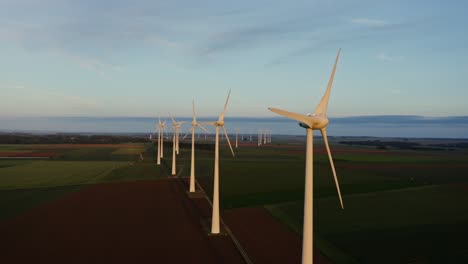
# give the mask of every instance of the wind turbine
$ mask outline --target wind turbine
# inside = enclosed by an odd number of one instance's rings
[[[227,107],[231,91],[229,91],[227,98],[225,103],[223,112],[219,115],[218,120],[214,122],[203,122],[204,124],[215,125],[215,154],[214,173],[213,196],[212,216],[212,220],[211,233],[214,234],[220,234],[219,204],[219,128],[222,127],[233,156],[235,156],[234,152],[231,145],[226,129],[224,125],[224,117]]]
[[[175,120],[169,112],[170,119],[171,117],[173,124],[173,146],[172,165],[172,174],[170,175],[175,176],[176,174],[176,152],[178,152],[178,146],[177,148],[178,142],[178,130],[180,127],[184,122],[179,122],[175,121]]]
[[[259,129],[258,136],[258,145],[259,147],[262,143],[262,131],[263,130]]]
[[[326,115],[330,93],[341,49],[339,49],[327,88],[325,93],[313,114],[308,114],[306,115],[294,113],[274,108],[267,108],[271,111],[291,119],[298,121],[300,126],[306,128],[307,134],[306,162],[305,183],[304,221],[303,226],[303,238],[302,261],[303,264],[309,264],[313,263],[313,148],[313,130],[320,130],[325,144],[331,166],[338,195],[341,206],[344,209],[341,193],[332,158],[327,138],[326,127],[328,125],[329,121]]]
[[[174,128],[175,137],[175,141],[176,147],[175,146],[176,154],[179,154],[179,130],[182,124],[187,123],[184,121],[179,122],[175,121],[175,120],[169,112],[169,115],[172,120]]]
[[[238,129],[237,128],[235,129],[236,133],[236,139],[235,148],[238,148]]]
[[[208,130],[199,124],[196,119],[195,106],[194,101],[192,101],[193,109],[193,116],[192,125],[190,130],[192,133],[192,140],[191,159],[191,165],[190,184],[189,191],[193,193],[194,191],[195,193],[195,128],[198,127],[202,129],[206,132],[208,132]]]
[[[162,158],[164,157],[163,152],[164,154],[163,150],[164,150],[163,146],[164,142],[164,134],[166,126],[166,124],[165,126],[166,121],[163,121],[161,124],[160,139],[161,137],[160,152],[160,157]]]
[[[162,130],[164,125],[163,121],[162,123],[158,114],[158,124],[157,128],[158,132],[158,142],[157,159],[157,165],[160,165],[160,160],[162,156],[162,150],[161,152],[162,146]]]

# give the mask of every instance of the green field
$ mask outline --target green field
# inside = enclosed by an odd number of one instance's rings
[[[344,198],[345,210],[340,208],[327,155],[323,154],[314,155],[315,238],[316,244],[323,253],[338,263],[408,263],[421,261],[423,263],[468,263],[468,246],[462,239],[468,235],[468,167],[466,163],[468,156],[464,151],[442,153],[438,151],[432,152],[389,150],[381,153],[372,154],[359,152],[334,155],[336,168]],[[259,148],[254,147],[237,149],[236,158],[232,158],[226,148],[221,152],[222,160],[220,165],[221,185],[221,206],[225,209],[248,206],[264,206],[277,218],[298,233],[302,235],[302,226],[304,183],[304,165],[303,146],[298,146],[294,148],[277,145],[272,147]],[[199,179],[207,192],[211,192],[211,176]]]
[[[327,155],[323,151],[320,140],[315,147],[317,151],[314,156],[314,234],[317,247],[332,260],[338,263],[468,263],[468,245],[464,240],[468,232],[468,153],[462,151],[428,151],[391,149],[375,152],[375,148],[341,145],[333,142],[330,147],[337,150],[334,160],[343,196],[345,210],[340,208]],[[171,171],[172,143],[165,144],[165,156],[160,167],[155,165],[156,149],[152,143],[147,144],[117,145],[60,146],[54,145],[0,145],[0,151],[54,152],[54,156],[47,160],[0,160],[0,218],[9,218],[31,208],[92,184],[104,182],[146,180],[170,177]],[[284,141],[263,147],[242,146],[235,150],[237,156],[233,158],[225,142],[221,144],[220,157],[220,188],[221,206],[223,210],[241,207],[265,207],[276,218],[297,233],[301,234],[302,226],[304,186],[304,145],[300,143],[289,144]],[[196,156],[196,178],[210,197],[212,191],[214,151],[197,149]],[[190,149],[181,148],[177,161],[177,176],[186,178],[190,173]]]
[[[26,145],[0,145],[0,150],[9,152],[16,151],[21,152],[25,150],[35,152],[54,152],[55,156],[47,160],[21,159],[0,159],[0,219],[10,217],[43,203],[84,187],[91,184],[106,182],[151,179],[155,179],[168,176],[167,169],[155,166],[153,158],[154,150],[152,144],[142,144],[131,146],[126,143],[124,147],[103,145],[102,147],[94,146]],[[143,160],[139,157],[142,152]]]

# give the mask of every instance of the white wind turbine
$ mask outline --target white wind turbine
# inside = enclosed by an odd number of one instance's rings
[[[176,147],[175,146],[176,154],[179,154],[179,136],[180,128],[182,124],[187,123],[184,121],[179,122],[175,121],[175,120],[169,112],[169,115],[172,120],[174,128],[175,137],[175,141]]]
[[[178,146],[177,148],[178,142],[178,131],[182,124],[186,122],[179,122],[175,121],[175,120],[169,112],[170,119],[171,117],[173,124],[173,146],[172,165],[172,174],[170,175],[175,176],[176,174],[176,153],[178,150]]]
[[[192,141],[191,160],[191,165],[190,184],[189,191],[193,193],[194,191],[195,193],[195,128],[198,127],[202,129],[206,132],[208,132],[207,129],[202,126],[197,122],[196,117],[194,101],[192,101],[193,107],[193,117],[191,129],[192,135]]]
[[[162,130],[165,125],[165,122],[161,122],[159,115],[158,116],[158,124],[157,128],[158,134],[158,140],[157,161],[157,165],[160,165],[160,160],[162,156],[162,150],[161,152],[162,146]]]
[[[258,136],[258,145],[259,147],[262,143],[262,131],[263,130],[259,129]]]
[[[164,157],[163,153],[164,154],[163,150],[164,150],[163,146],[164,142],[164,134],[166,126],[166,124],[165,126],[166,121],[163,121],[161,124],[160,139],[161,137],[160,152],[160,157],[162,158]]]
[[[212,219],[211,234],[220,234],[219,204],[219,128],[222,127],[233,156],[235,156],[234,152],[230,143],[226,129],[224,125],[224,117],[227,107],[231,91],[229,91],[227,98],[225,103],[223,112],[219,115],[218,120],[214,122],[203,122],[204,124],[215,125],[215,154],[214,173],[213,194]]]
[[[329,121],[326,115],[329,98],[332,85],[341,49],[339,49],[326,91],[319,104],[316,108],[313,114],[304,115],[290,112],[274,108],[267,108],[271,111],[291,119],[298,121],[300,126],[306,128],[307,134],[306,162],[305,183],[304,221],[303,226],[303,238],[302,261],[303,264],[309,264],[313,263],[313,148],[313,130],[320,130],[325,144],[334,178],[341,207],[344,208],[340,189],[327,138],[326,127]]]

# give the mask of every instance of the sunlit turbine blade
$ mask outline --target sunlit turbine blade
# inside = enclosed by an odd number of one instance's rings
[[[327,89],[319,104],[316,108],[314,112],[314,113],[319,114],[324,114],[327,112],[327,108],[330,94],[336,70],[337,65],[339,58],[341,50],[341,47],[338,51],[338,52],[334,66],[328,83]]]
[[[222,122],[224,119],[225,112],[226,112],[229,99],[231,91],[230,89],[225,103],[223,112],[220,115],[218,121]]]
[[[229,139],[225,126],[223,125],[222,127],[224,131],[225,136],[227,140],[229,146],[231,150],[233,157],[235,157],[235,155]]]
[[[338,180],[335,169],[331,153],[329,146],[327,137],[326,128],[324,128],[320,130],[323,138],[330,162],[337,190],[340,202],[342,209],[344,209],[341,193]]]
[[[191,131],[195,128],[191,127],[190,132],[188,132],[183,136],[183,139],[186,139],[187,136],[191,134]]]
[[[193,110],[193,121],[196,122],[196,118],[195,107],[194,100],[192,100],[192,104],[193,108],[192,106]]]
[[[197,123],[196,126],[197,126],[203,130],[207,133],[209,133],[209,132],[206,128],[201,125],[202,124]]]
[[[173,124],[176,125],[177,123],[171,114],[170,112],[169,115],[171,119]]]
[[[308,124],[309,122],[309,120],[306,115],[295,113],[279,109],[269,107],[268,109],[273,112],[291,119]]]
[[[200,122],[199,124],[211,125],[216,126],[217,123],[215,122]]]

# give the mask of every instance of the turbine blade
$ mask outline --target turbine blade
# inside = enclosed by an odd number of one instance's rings
[[[193,120],[196,124],[196,118],[195,107],[194,100],[192,100],[193,112]]]
[[[198,123],[196,123],[196,126],[200,128],[206,132],[207,133],[209,133],[209,131],[204,127],[200,124]]]
[[[232,90],[229,90],[227,98],[225,103],[223,112],[220,115],[218,121],[222,122],[224,119],[225,112],[226,112],[229,99],[231,91]]]
[[[319,114],[324,114],[327,112],[327,108],[330,94],[332,85],[333,83],[335,73],[341,50],[341,47],[338,51],[333,69],[330,77],[326,91],[319,104],[316,108],[314,112],[314,113]]]
[[[215,126],[216,124],[216,122],[199,122],[201,123],[197,123],[200,124],[211,125]]]
[[[171,118],[174,125],[178,124],[177,123],[173,117],[172,116],[170,112],[169,114],[170,118]]]
[[[183,139],[187,139],[186,138],[190,133],[193,129],[193,127],[191,127],[190,132],[187,132],[183,137]]]
[[[229,146],[231,150],[233,157],[235,157],[235,155],[231,144],[225,127],[224,124],[222,127],[224,131],[225,136],[227,140]]]
[[[269,107],[268,109],[273,112],[291,119],[308,124],[310,122],[306,115],[295,113],[279,109]]]
[[[330,161],[331,167],[333,174],[340,202],[342,209],[344,209],[341,193],[334,165],[331,153],[329,146],[327,137],[326,128],[322,128],[324,129],[320,129],[322,136],[324,140],[325,145],[328,155]]]

